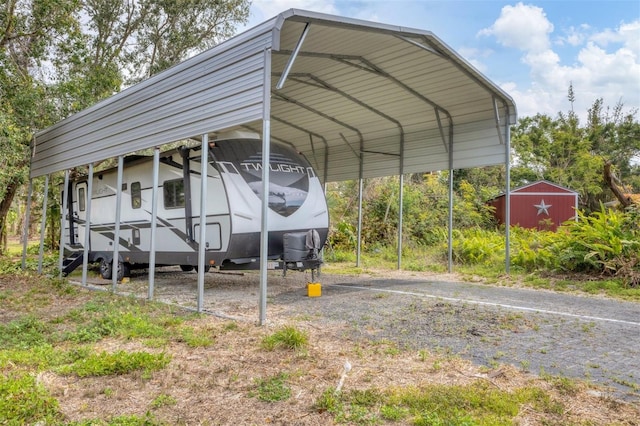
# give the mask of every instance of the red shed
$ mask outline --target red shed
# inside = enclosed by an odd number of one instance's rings
[[[551,230],[555,231],[559,225],[568,220],[575,218],[578,205],[578,193],[569,189],[547,181],[541,180],[515,189],[511,191],[510,221],[511,225],[516,225],[526,228],[533,228]],[[490,205],[495,207],[495,215],[499,223],[504,223],[505,215],[505,193],[487,202]]]

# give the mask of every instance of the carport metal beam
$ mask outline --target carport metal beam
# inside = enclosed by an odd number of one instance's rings
[[[506,144],[505,145],[506,185],[506,192],[505,209],[506,213],[505,222],[505,270],[508,275],[510,272],[510,212],[511,208],[510,197],[510,187],[511,183],[510,172],[510,148],[511,144],[510,135],[509,110],[508,105],[505,105],[506,112],[505,135]]]
[[[159,181],[159,160],[160,148],[155,146],[153,155],[152,184],[152,197],[150,235],[149,271],[148,300],[153,300],[155,288],[155,276],[156,254],[157,220],[158,189]]]
[[[90,163],[88,171],[87,196],[85,218],[85,226],[84,245],[83,254],[82,277],[82,285],[87,286],[88,265],[88,261],[90,240],[91,224],[92,202],[93,182],[94,168],[93,163]]]
[[[311,23],[306,23],[301,35],[291,55],[275,88],[278,90],[282,89],[289,73],[290,73],[291,69],[309,31]]]
[[[118,158],[116,191],[116,213],[114,235],[113,243],[114,247],[113,251],[112,268],[112,291],[115,293],[117,289],[119,257],[120,233],[121,210],[123,175],[123,162],[124,156],[121,154]]]
[[[342,126],[352,131],[358,135],[360,141],[363,142],[363,135],[359,129],[346,123],[342,121],[337,118],[309,106],[304,103],[285,95],[275,92],[273,93],[276,99],[296,105],[324,118],[332,122]]]
[[[208,134],[202,134],[201,149],[201,174],[200,197],[200,222],[198,252],[198,284],[197,309],[198,313],[203,311],[204,295],[204,277],[206,265],[205,253],[206,243],[207,211],[207,191],[208,169]]]
[[[62,274],[64,258],[64,234],[65,220],[68,214],[70,218],[71,213],[68,202],[69,198],[69,169],[65,170],[64,178],[63,197],[62,204],[60,208],[60,225],[59,248],[59,259],[58,263],[59,269],[59,277],[62,278]],[[70,234],[70,239],[72,238],[71,234],[74,230],[70,228],[69,230]]]
[[[264,52],[263,99],[263,112],[262,165],[262,200],[261,211],[262,215],[261,222],[260,253],[260,284],[259,307],[259,325],[266,325],[266,320],[267,283],[268,249],[268,218],[269,206],[268,202],[269,186],[270,136],[271,129],[270,122],[271,98],[270,79],[271,81],[271,48],[266,48]]]

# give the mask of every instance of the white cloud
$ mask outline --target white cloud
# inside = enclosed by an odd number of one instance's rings
[[[556,40],[556,44],[561,45],[561,46],[567,44],[571,46],[579,46],[583,44],[588,37],[588,33],[590,26],[586,24],[582,24],[577,28],[572,26],[565,30],[566,35],[560,37]]]
[[[640,48],[640,20],[629,23],[622,23],[619,28],[613,30],[611,29],[607,29],[590,37],[590,40],[601,46],[605,47],[611,44],[621,44],[628,48],[638,51]]]
[[[484,29],[479,32],[480,35],[493,35],[504,46],[517,48],[524,51],[541,51],[546,50],[549,46],[549,34],[553,31],[554,27],[548,20],[542,8],[521,3],[519,3],[514,6],[506,6],[502,9],[500,17],[496,20],[492,26]]]
[[[521,62],[529,68],[531,81],[529,87],[518,87],[512,83],[503,84],[516,101],[521,116],[533,115],[539,112],[554,115],[560,111],[567,111],[570,107],[567,95],[569,84],[573,86],[576,98],[574,109],[584,121],[588,109],[596,99],[603,98],[605,105],[614,106],[620,99],[628,109],[640,107],[640,21],[622,24],[617,28],[594,32],[592,28],[585,24],[567,29],[565,37],[558,38],[558,45],[568,44],[577,48],[573,58],[561,57],[552,47],[550,41],[554,27],[541,8],[518,3],[514,6],[504,6],[499,17],[492,26],[481,31],[479,35],[492,35],[501,45],[522,50]]]
[[[477,48],[471,47],[462,47],[457,49],[457,52],[478,70],[482,73],[486,73],[488,69],[487,65],[478,58],[482,58],[484,59],[490,56],[492,52],[488,50],[481,50]]]

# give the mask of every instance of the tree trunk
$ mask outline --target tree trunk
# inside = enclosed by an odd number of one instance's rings
[[[17,177],[13,177],[8,184],[6,190],[4,198],[0,202],[0,241],[6,241],[5,237],[6,237],[7,228],[6,224],[7,216],[15,195],[19,187],[20,183],[20,179]],[[4,254],[6,251],[6,245],[2,244],[0,247],[0,254]]]
[[[624,209],[625,208],[629,207],[632,203],[631,197],[626,197],[617,185],[615,184],[613,176],[611,172],[611,162],[606,162],[604,166],[604,177],[605,181],[616,197]]]

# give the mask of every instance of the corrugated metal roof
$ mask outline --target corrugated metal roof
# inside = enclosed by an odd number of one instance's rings
[[[505,143],[508,125],[515,122],[516,108],[511,98],[429,31],[410,29],[292,9],[171,69],[159,74],[37,134],[31,173],[33,177],[181,139],[235,127],[262,130],[263,76],[266,68],[265,49],[271,49],[271,137],[293,145],[307,156],[322,177],[329,181],[359,178],[361,154],[363,177],[398,175],[402,161],[404,173],[449,169],[449,144],[453,142],[453,169],[505,163]],[[299,49],[282,88],[276,88],[297,45]],[[306,38],[299,42],[307,26]]]

